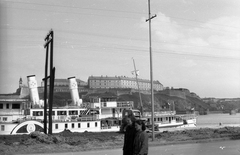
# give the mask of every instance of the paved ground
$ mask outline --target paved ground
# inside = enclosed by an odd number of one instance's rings
[[[201,143],[183,144],[179,144],[162,146],[158,146],[150,147],[149,150],[149,155],[240,155],[240,140],[229,140],[227,141],[221,141],[205,143]],[[122,149],[114,149],[112,150],[99,150],[95,151],[77,152],[58,153],[44,154],[45,155],[122,155]],[[39,154],[34,154],[37,155],[41,155]]]

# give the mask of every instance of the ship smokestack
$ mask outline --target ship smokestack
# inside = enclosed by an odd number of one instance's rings
[[[70,77],[69,79],[68,77],[69,83],[69,87],[71,95],[72,101],[73,104],[77,106],[81,106],[82,102],[82,100],[80,100],[78,90],[78,85],[75,77]]]
[[[30,98],[33,103],[33,105],[40,105],[39,99],[38,88],[37,82],[35,76],[36,75],[29,75],[31,76],[27,76],[29,91],[30,89]]]

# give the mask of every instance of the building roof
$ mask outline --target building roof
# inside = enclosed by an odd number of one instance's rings
[[[91,76],[87,79],[90,80],[98,79],[103,80],[129,80],[136,81],[136,78],[134,77],[118,76]],[[138,79],[139,82],[148,82],[149,84],[150,80],[144,79],[143,79]],[[154,84],[160,84],[162,85],[158,80],[157,81],[153,81]]]

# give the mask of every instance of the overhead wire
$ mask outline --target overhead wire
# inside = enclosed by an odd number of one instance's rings
[[[51,7],[56,7],[71,8],[83,10],[92,10],[96,11],[96,10],[100,11],[115,12],[124,13],[137,14],[146,15],[146,13],[140,12],[129,11],[115,10],[107,9],[91,8],[87,8],[72,6],[67,6],[52,4],[33,3],[26,2],[12,1],[6,1],[4,2],[13,3],[25,4],[32,5],[39,5]],[[203,21],[195,20],[183,18],[171,16],[169,16],[169,17],[177,19],[189,21],[197,23],[206,23]],[[74,14],[75,12],[63,12],[59,11],[43,10],[21,8],[15,8],[18,9],[38,11],[48,11],[60,13],[70,13]],[[238,27],[227,25],[220,24],[214,23],[208,23],[211,25],[216,25],[225,27],[229,27],[239,29],[240,27]],[[107,17],[111,17],[111,15],[108,14]],[[118,17],[121,18],[129,18],[127,17]],[[93,15],[91,14],[84,14],[87,15]],[[184,24],[179,24],[182,25],[186,25]],[[80,14],[78,13],[76,13],[75,14],[76,14]],[[112,16],[114,17],[116,17],[117,16]],[[101,16],[103,15],[98,15]],[[135,18],[130,18],[133,19]]]
[[[8,1],[6,2],[15,3],[23,4],[38,5],[46,6],[57,7],[72,8],[77,9],[90,10],[107,11],[125,13],[144,14],[146,13],[137,12],[114,10],[100,9],[86,8],[71,6],[65,6],[59,5],[53,4],[55,5],[49,4],[32,3],[22,2],[18,2]],[[122,39],[126,39],[126,37],[122,37],[120,36],[116,37],[115,35],[113,36],[108,36],[100,34],[94,34],[86,33],[85,31],[84,35],[89,35],[112,38]],[[211,47],[192,45],[187,45],[188,46],[198,47],[205,48],[211,48],[216,49],[227,50],[238,51],[238,49],[234,50],[235,49],[226,49],[215,47]],[[169,54],[191,55],[194,56],[199,56],[201,55],[178,53],[176,53],[176,51],[161,49],[162,50],[169,51],[173,51]],[[39,31],[37,30],[46,31],[42,28],[43,29],[37,28],[31,28],[31,29],[21,27],[23,28],[15,28],[13,29],[30,30],[34,30]],[[193,22],[203,23],[205,22],[193,20],[181,18],[175,17],[170,17],[173,18],[190,21]],[[174,45],[187,46],[185,45],[187,44],[181,44],[162,42],[157,42],[155,43],[168,44]],[[238,27],[234,27],[226,25],[217,24],[211,23],[211,24],[228,27],[236,28]],[[70,12],[65,12],[57,11],[58,14],[59,13],[65,13],[78,14],[80,13]],[[15,8],[18,9],[28,10],[37,11],[35,10],[37,9],[21,8]],[[76,31],[73,32],[69,31],[65,31],[66,34],[67,33],[74,33],[75,35]],[[207,57],[213,57],[218,58],[218,56],[208,56],[204,55]],[[137,40],[140,41],[146,41],[143,39]],[[10,28],[11,30],[11,27],[4,27],[8,29]],[[76,32],[78,33],[83,34],[83,32]],[[92,14],[84,14],[87,15],[94,15]],[[120,18],[127,18],[125,17],[117,17]],[[130,40],[136,40],[136,38],[132,39]],[[186,24],[179,24],[182,25],[188,25]],[[38,11],[43,11],[43,10],[36,10]],[[210,29],[208,28],[203,28],[206,29]],[[64,32],[64,31],[59,30],[62,32]],[[100,15],[98,16],[102,16],[104,15]],[[193,25],[189,25],[187,26],[191,26]],[[137,49],[138,51],[141,49]],[[163,53],[165,52],[161,52],[159,53]],[[1,28],[3,28],[2,25]],[[54,11],[55,12],[56,14],[56,11]],[[160,52],[155,52],[158,53]],[[81,12],[80,14],[82,14]],[[230,59],[232,59],[231,57]]]

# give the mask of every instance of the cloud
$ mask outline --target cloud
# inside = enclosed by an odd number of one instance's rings
[[[175,21],[173,21],[168,17],[167,17],[163,14],[159,12],[156,19],[155,18],[153,23],[152,21],[152,29],[154,33],[158,38],[161,41],[165,41],[167,42],[172,41],[176,41],[183,38],[184,37],[182,29]]]
[[[240,30],[239,32],[240,24],[240,17],[221,17],[204,22],[199,21],[195,22],[189,22],[189,20],[182,20],[180,24],[174,18],[168,17],[162,13],[159,12],[152,22],[152,33],[155,42],[159,42],[159,48],[166,50],[177,51],[183,53],[187,53],[191,52],[191,53],[204,55],[216,57],[226,57],[224,56],[233,57],[239,57],[239,52],[240,46],[239,42],[240,38]],[[182,22],[185,22],[184,25]]]

